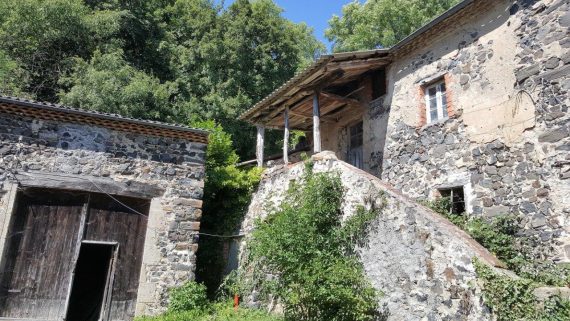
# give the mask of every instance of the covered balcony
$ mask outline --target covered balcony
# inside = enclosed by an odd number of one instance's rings
[[[369,51],[353,52],[326,55],[322,56],[306,70],[298,74],[243,114],[239,118],[257,126],[257,137],[256,158],[258,166],[263,166],[265,160],[263,151],[264,147],[265,128],[283,130],[284,138],[282,159],[285,164],[289,163],[291,151],[289,147],[289,138],[291,130],[298,130],[306,132],[307,142],[312,152],[317,153],[326,150],[335,152],[339,158],[347,161],[362,169],[363,155],[363,117],[371,101],[385,94],[386,82],[385,66],[389,63],[388,51],[383,49]]]

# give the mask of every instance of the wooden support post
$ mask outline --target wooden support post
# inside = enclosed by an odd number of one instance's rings
[[[283,154],[283,161],[286,166],[289,162],[288,155],[289,133],[289,106],[285,106],[284,117],[284,133]]]
[[[314,94],[313,103],[313,137],[314,153],[318,153],[321,152],[321,146],[320,123],[320,114],[319,97],[320,93],[317,89]]]
[[[257,136],[256,155],[258,167],[263,167],[264,153],[264,141],[265,127],[261,125],[257,125]]]

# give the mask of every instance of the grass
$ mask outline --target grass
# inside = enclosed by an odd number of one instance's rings
[[[281,317],[273,315],[265,311],[257,309],[239,308],[236,313],[231,302],[226,303],[215,303],[201,310],[195,310],[183,312],[171,312],[155,317],[145,317],[137,318],[136,321],[284,321]]]

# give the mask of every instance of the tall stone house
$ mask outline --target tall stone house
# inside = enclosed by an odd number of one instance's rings
[[[355,204],[363,204],[378,191],[387,195],[389,206],[376,226],[377,231],[361,254],[367,272],[375,285],[386,294],[381,303],[387,305],[395,320],[461,320],[483,320],[491,318],[482,305],[479,293],[467,284],[475,279],[471,258],[478,257],[496,267],[501,267],[492,256],[449,222],[418,205],[417,200],[451,197],[450,212],[487,218],[514,213],[521,217],[521,233],[536,240],[536,256],[560,263],[570,262],[570,47],[570,3],[565,0],[465,0],[390,48],[325,55],[240,116],[258,127],[257,163],[269,167],[254,198],[242,227],[245,234],[252,229],[254,219],[267,215],[266,204],[279,202],[289,182],[300,177],[298,150],[288,148],[290,130],[304,131],[318,171],[339,171],[347,190],[346,211],[352,212]],[[285,131],[283,160],[267,162],[262,151],[265,128]]]
[[[9,97],[0,97],[0,320],[132,320],[134,316],[160,313],[166,308],[169,289],[194,278],[194,274],[205,170],[204,163],[208,133],[197,129],[100,113]]]
[[[551,245],[548,255],[555,260],[570,262],[570,237],[566,229],[570,212],[570,116],[568,112],[570,83],[570,17],[568,1],[492,1],[478,0],[462,2],[391,48],[325,55],[241,116],[259,128],[284,129],[305,131],[313,151],[334,151],[338,158],[378,177],[414,199],[432,199],[441,195],[450,196],[457,202],[455,211],[490,217],[510,213],[524,213],[524,228]],[[313,133],[316,124],[320,141],[316,144]]]

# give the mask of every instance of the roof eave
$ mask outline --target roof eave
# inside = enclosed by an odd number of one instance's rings
[[[201,135],[208,136],[208,131],[200,129],[192,128],[180,125],[176,125],[159,122],[145,120],[127,117],[84,110],[53,104],[21,99],[14,97],[4,96],[0,96],[0,102],[53,111],[65,112],[71,114],[91,117],[122,122],[127,123],[162,128],[168,130],[190,132]]]

